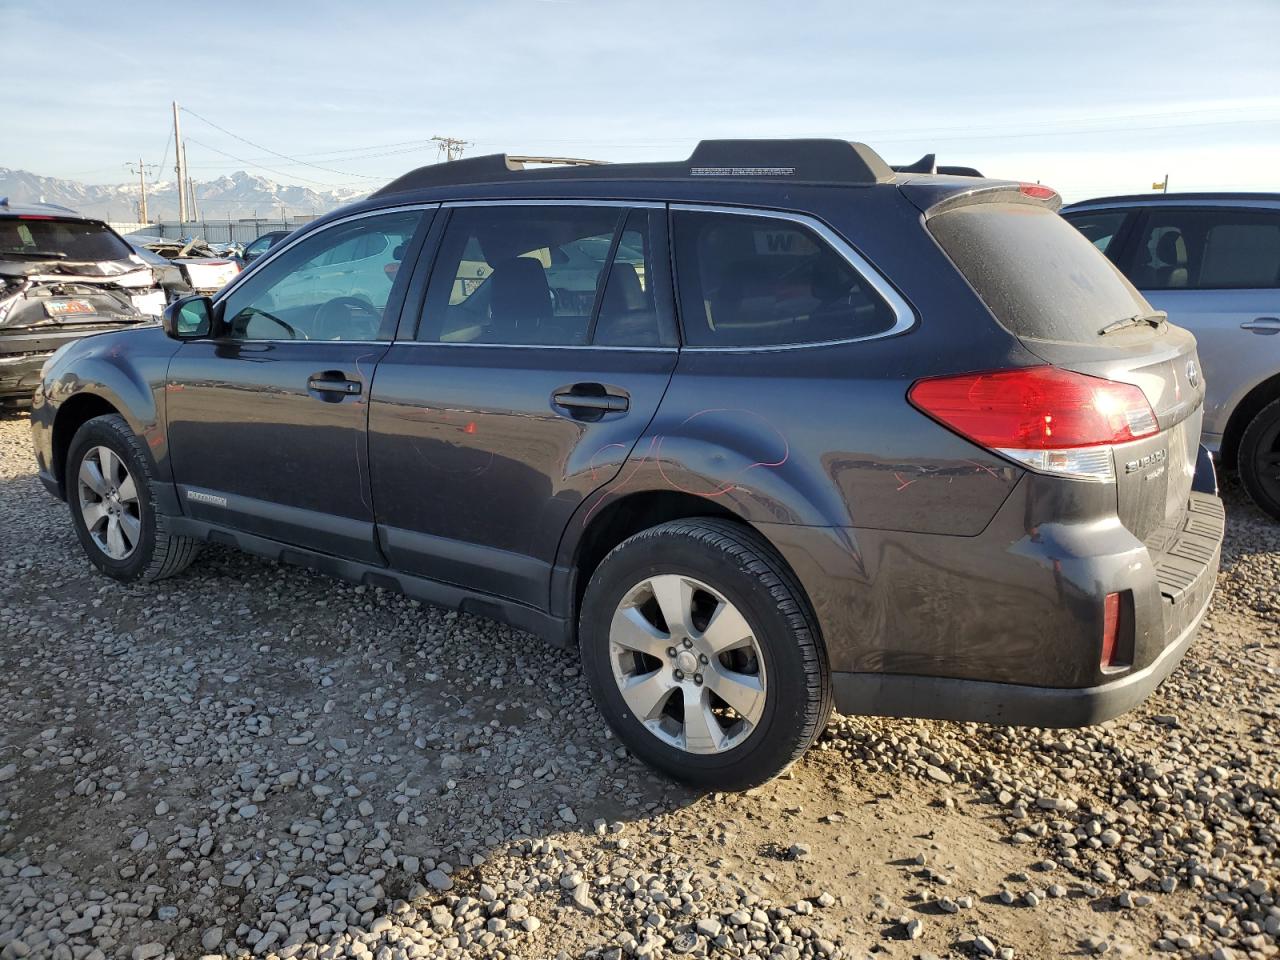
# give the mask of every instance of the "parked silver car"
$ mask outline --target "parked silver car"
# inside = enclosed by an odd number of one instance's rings
[[[1107,197],[1065,207],[1061,214],[1103,251],[1154,306],[1167,312],[1170,321],[1195,333],[1207,389],[1202,440],[1226,467],[1235,466],[1247,491],[1260,507],[1280,520],[1280,193],[1190,193]]]

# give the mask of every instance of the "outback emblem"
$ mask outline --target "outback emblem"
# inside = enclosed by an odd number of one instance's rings
[[[1131,474],[1143,470],[1155,464],[1162,464],[1167,458],[1167,448],[1163,448],[1147,455],[1133,460],[1128,461],[1124,464],[1125,474]]]
[[[1197,387],[1199,380],[1199,373],[1197,365],[1194,360],[1189,360],[1186,365],[1186,375],[1188,383],[1193,387]]]
[[[208,504],[220,507],[227,507],[227,500],[223,497],[192,490],[187,490],[187,499],[191,501]]]

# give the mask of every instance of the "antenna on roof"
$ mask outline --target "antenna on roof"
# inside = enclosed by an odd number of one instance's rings
[[[932,174],[937,173],[936,162],[936,156],[933,152],[925,155],[913,163],[900,165],[892,165],[892,169],[896,172],[905,173]]]

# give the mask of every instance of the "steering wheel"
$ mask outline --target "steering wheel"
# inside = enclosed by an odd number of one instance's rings
[[[234,321],[243,321],[240,325],[240,331],[245,339],[270,339],[272,338],[248,337],[248,327],[257,317],[280,328],[286,333],[287,337],[277,339],[308,340],[306,333],[292,326],[283,320],[263,310],[253,307],[248,307],[236,317]]]
[[[339,296],[328,301],[319,308],[314,318],[315,340],[360,340],[376,338],[382,323],[383,313],[366,300],[353,296]]]

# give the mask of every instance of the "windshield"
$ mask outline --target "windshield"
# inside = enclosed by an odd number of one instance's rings
[[[128,245],[107,227],[101,224],[77,220],[19,218],[0,218],[0,260],[7,255],[26,258],[49,255],[51,259],[63,259],[73,261],[112,261],[127,260],[132,252]]]
[[[1153,308],[1094,245],[1059,215],[1047,209],[1028,204],[989,202],[960,206],[930,218],[927,227],[1002,325],[1021,338],[1073,342],[1092,342],[1103,328],[1120,320],[1153,315]]]

